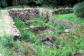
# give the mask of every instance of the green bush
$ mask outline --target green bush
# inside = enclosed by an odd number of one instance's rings
[[[83,18],[84,16],[84,2],[82,2],[77,4],[76,4],[73,9],[74,12],[77,17],[79,17]]]

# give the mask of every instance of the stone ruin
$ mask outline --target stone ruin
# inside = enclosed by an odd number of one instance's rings
[[[56,24],[63,25],[61,26],[66,26],[70,27],[70,28],[78,26],[77,25],[77,24],[69,22],[59,21],[58,19],[54,19],[52,16],[53,14],[57,14],[61,13],[59,14],[67,13],[71,13],[72,11],[72,9],[64,9],[50,10],[42,8],[27,8],[25,9],[14,9],[8,10],[9,14],[13,19],[18,18],[19,18],[24,21],[29,20],[33,18],[35,18],[39,16],[42,17],[46,18],[50,21],[55,23]]]
[[[72,9],[60,9],[50,10],[42,8],[29,8],[25,9],[13,9],[8,11],[10,15],[13,19],[17,18],[17,17],[24,21],[34,18],[40,15],[42,17],[48,18],[50,22],[51,20],[52,22],[52,15],[55,14],[61,14],[72,13],[73,12]]]
[[[39,9],[28,9],[24,10],[10,10],[9,13],[10,15],[13,19],[18,18],[19,18],[24,21],[29,20],[29,19],[37,17],[39,13],[38,10]]]

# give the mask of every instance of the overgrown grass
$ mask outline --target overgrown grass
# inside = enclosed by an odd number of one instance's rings
[[[71,14],[54,14],[53,17],[58,19],[62,21],[68,21],[78,23],[83,23],[84,22],[84,18],[80,18],[76,17],[76,14],[75,16],[72,12]]]
[[[27,43],[28,42],[32,44],[34,49],[35,49],[36,53],[37,51],[38,56],[72,56],[76,53],[79,52],[79,53],[84,51],[84,40],[83,36],[84,37],[83,33],[84,29],[83,27],[84,27],[83,25],[78,27],[74,29],[72,29],[72,30],[68,35],[64,36],[60,39],[59,38],[57,35],[58,34],[61,32],[62,32],[66,29],[68,28],[65,26],[63,26],[57,25],[51,22],[49,22],[43,18],[37,17],[39,18],[35,18],[27,21],[25,22],[24,22],[18,18],[17,18],[14,20],[17,27],[20,31],[21,33],[21,41],[23,41]],[[49,34],[53,34],[57,36],[57,38],[55,38],[54,44],[62,45],[61,46],[60,48],[56,48],[56,46],[50,47],[42,43],[42,41],[37,39],[36,35],[29,29],[25,29],[28,27],[28,23],[29,24],[33,25],[37,27],[42,26],[50,26],[50,25],[55,28],[57,29],[52,32]],[[18,40],[19,41],[14,41],[13,38],[13,36],[3,36],[5,37],[0,37],[0,45],[1,43],[0,49],[0,53],[4,55],[5,56],[13,56],[12,51],[16,50],[19,51],[23,52],[23,53],[27,52],[27,46],[26,46],[23,48],[20,41]],[[73,15],[73,19],[74,17],[75,19],[76,20],[76,16],[75,18],[74,15],[72,14],[69,16],[70,15],[66,16],[67,20],[69,20],[70,18],[68,17],[70,17]],[[79,19],[77,19],[77,20],[77,23],[82,22],[83,24],[83,21]],[[71,20],[70,21],[76,22],[76,21]],[[63,17],[63,20],[66,20],[66,19],[64,19]],[[16,56],[18,56],[17,54]],[[79,20],[81,21],[78,21]]]
[[[23,53],[23,54],[28,56],[28,54],[25,54],[27,52],[28,53],[28,48],[30,47],[26,46],[28,45],[22,44],[22,42],[18,40],[16,41],[15,41],[13,36],[11,35],[12,36],[8,35],[10,36],[6,35],[2,37],[0,37],[0,54],[4,56],[17,56],[21,55],[17,53],[17,51]],[[24,46],[24,47],[23,48],[23,46]]]
[[[34,43],[38,40],[34,33],[30,30],[26,29],[27,27],[25,23],[19,19],[18,18],[14,20],[17,27],[20,31],[21,33],[21,39],[28,42],[30,41],[31,43],[35,42]]]
[[[36,47],[38,52],[39,56],[72,56],[76,53],[82,53],[84,50],[84,43],[83,45],[84,41],[82,40],[84,40],[83,36],[84,38],[84,35],[79,36],[75,35],[73,35],[73,33],[75,30],[75,32],[79,30],[80,29],[78,29],[74,30],[74,31],[69,34],[67,35],[69,36],[66,36],[60,40],[61,39],[56,39],[56,40],[55,44],[59,44],[63,46],[64,47],[62,47],[58,49],[54,46],[55,47],[50,48],[50,47],[44,45],[40,46],[38,46]],[[58,36],[58,38],[59,38],[59,37]]]
[[[34,33],[30,30],[26,29],[28,30],[22,30],[26,27],[27,27],[25,24],[25,22],[24,22],[19,19],[15,19],[14,22],[15,20],[16,25],[19,29],[22,35],[22,41],[24,38],[24,42],[26,40],[27,41],[32,43],[30,44],[34,44],[34,47],[38,54],[38,56],[70,56],[71,54],[71,56],[78,52],[83,52],[84,47],[83,49],[84,45],[82,44],[84,43],[83,38],[84,40],[83,36],[84,37],[83,35],[79,36],[77,35],[73,35],[75,31],[76,34],[80,32],[81,31],[79,26],[76,30],[76,27],[73,32],[73,29],[72,32],[71,32],[67,35],[64,37],[60,39],[59,40],[59,36],[57,39],[55,39],[54,43],[57,44],[62,45],[62,47],[58,49],[57,50],[56,46],[50,47],[42,43],[40,40],[36,39],[36,37]],[[26,24],[31,24],[35,26],[42,26],[46,24],[48,25],[51,25],[55,28],[57,28],[56,32],[57,33],[53,32],[51,34],[53,33],[56,34],[60,32],[57,32],[58,31],[66,29],[67,28],[59,25],[53,24],[55,23],[48,22],[46,23],[46,20],[44,20],[40,18],[36,18],[31,20],[30,20],[26,22]],[[43,24],[39,21],[42,21],[43,20]]]
[[[52,22],[49,22],[47,18],[43,18],[39,17],[26,21],[27,26],[28,24],[33,25],[36,27],[39,27],[44,26],[45,27],[46,26],[50,28],[56,30],[51,33],[55,34],[58,34],[62,32],[66,29],[68,29],[68,27],[64,26],[58,25]]]
[[[8,35],[4,35],[6,36],[0,37],[0,53],[4,56],[14,56],[10,50],[12,50],[14,41],[13,40],[13,36]]]
[[[82,43],[84,43],[83,39],[84,41],[84,38],[83,37],[79,37],[75,36],[76,37],[71,36],[70,39],[66,38],[66,39],[59,40],[55,40],[61,44],[59,45],[63,45],[64,46],[58,49],[54,46],[55,47],[49,47],[45,45],[40,46],[36,46],[36,49],[39,55],[40,56],[72,56],[76,53],[79,52],[79,53],[83,52],[84,48],[83,50],[84,44]],[[68,35],[68,37],[69,37],[69,36]]]

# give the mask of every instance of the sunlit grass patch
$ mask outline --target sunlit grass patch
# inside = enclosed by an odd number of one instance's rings
[[[76,17],[77,16],[72,13],[68,14],[54,14],[53,17],[62,21],[68,21],[78,23],[83,23],[84,22],[84,18],[80,18]]]

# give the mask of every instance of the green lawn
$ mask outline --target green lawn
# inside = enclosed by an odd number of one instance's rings
[[[84,22],[84,18],[80,18],[76,17],[77,16],[73,14],[75,13],[71,13],[69,14],[54,14],[53,17],[58,19],[62,21],[68,21],[78,23],[83,23]]]

